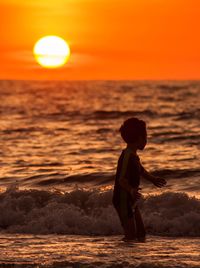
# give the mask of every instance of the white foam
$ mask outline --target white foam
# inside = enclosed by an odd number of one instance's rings
[[[14,187],[12,187],[5,192],[0,194],[0,226],[2,231],[9,232],[43,234],[57,233],[58,234],[104,235],[121,234],[122,232],[118,217],[111,203],[112,197],[112,191],[101,192],[97,190],[91,191],[76,189],[70,193],[52,192],[37,190],[27,190],[21,191]],[[186,193],[176,193],[168,192],[160,195],[147,197],[145,200],[142,200],[140,205],[146,228],[148,233],[153,234],[176,236],[200,236],[200,201],[194,197],[190,198]]]

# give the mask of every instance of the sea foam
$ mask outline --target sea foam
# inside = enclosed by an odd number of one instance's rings
[[[28,190],[20,190],[13,186],[0,194],[0,227],[2,232],[17,233],[46,234],[66,234],[89,235],[109,235],[122,234],[122,229],[117,215],[112,205],[112,190],[107,191],[76,189],[70,192],[48,191],[32,189]],[[167,192],[160,195],[148,196],[142,199],[139,204],[146,228],[149,234],[172,236],[200,236],[200,200],[194,197],[190,197],[184,193]]]

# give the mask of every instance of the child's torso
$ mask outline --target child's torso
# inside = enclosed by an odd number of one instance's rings
[[[114,193],[114,199],[118,199],[118,197],[120,194],[121,189],[122,189],[119,183],[119,179],[121,176],[127,179],[131,187],[135,188],[139,187],[140,182],[140,178],[142,170],[143,169],[140,163],[140,160],[136,153],[135,155],[129,148],[127,148],[123,150],[119,158],[117,168],[115,180]]]

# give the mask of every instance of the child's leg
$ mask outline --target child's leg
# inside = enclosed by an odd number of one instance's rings
[[[122,208],[123,207],[119,207],[115,206],[115,208],[119,217],[122,227],[123,228],[125,237],[123,238],[126,240],[132,240],[137,238],[136,235],[135,218],[134,214],[132,212],[131,208],[129,208],[126,206]]]
[[[135,214],[132,209],[132,205],[129,203],[127,203],[127,216],[124,226],[125,239],[130,240],[135,240],[137,238],[136,231],[135,215],[133,214]]]
[[[132,240],[136,239],[136,235],[135,220],[134,216],[130,218],[126,221],[126,222],[123,227],[124,229],[125,239],[128,240]]]
[[[136,233],[135,216],[132,210],[132,205],[129,199],[127,192],[122,190],[120,194],[120,198],[118,204],[115,203],[114,206],[117,212],[122,226],[124,231],[125,239],[126,240],[133,240],[137,238]]]
[[[143,241],[145,240],[146,233],[143,221],[141,215],[141,214],[138,207],[136,205],[135,212],[135,218],[136,228],[136,232],[138,240]]]

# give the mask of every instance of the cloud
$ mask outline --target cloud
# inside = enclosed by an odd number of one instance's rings
[[[29,63],[33,63],[34,61],[34,57],[32,51],[27,50],[23,50],[21,51],[11,52],[7,53],[7,55],[8,57],[14,59],[12,60],[17,60],[23,62]]]
[[[22,50],[21,51],[11,52],[7,53],[6,58],[10,59],[15,62],[17,62],[18,65],[22,66],[27,69],[38,69],[42,67],[38,65],[31,50]],[[87,66],[96,61],[95,57],[88,54],[78,53],[72,53],[67,64],[62,68],[67,69],[72,69]]]

